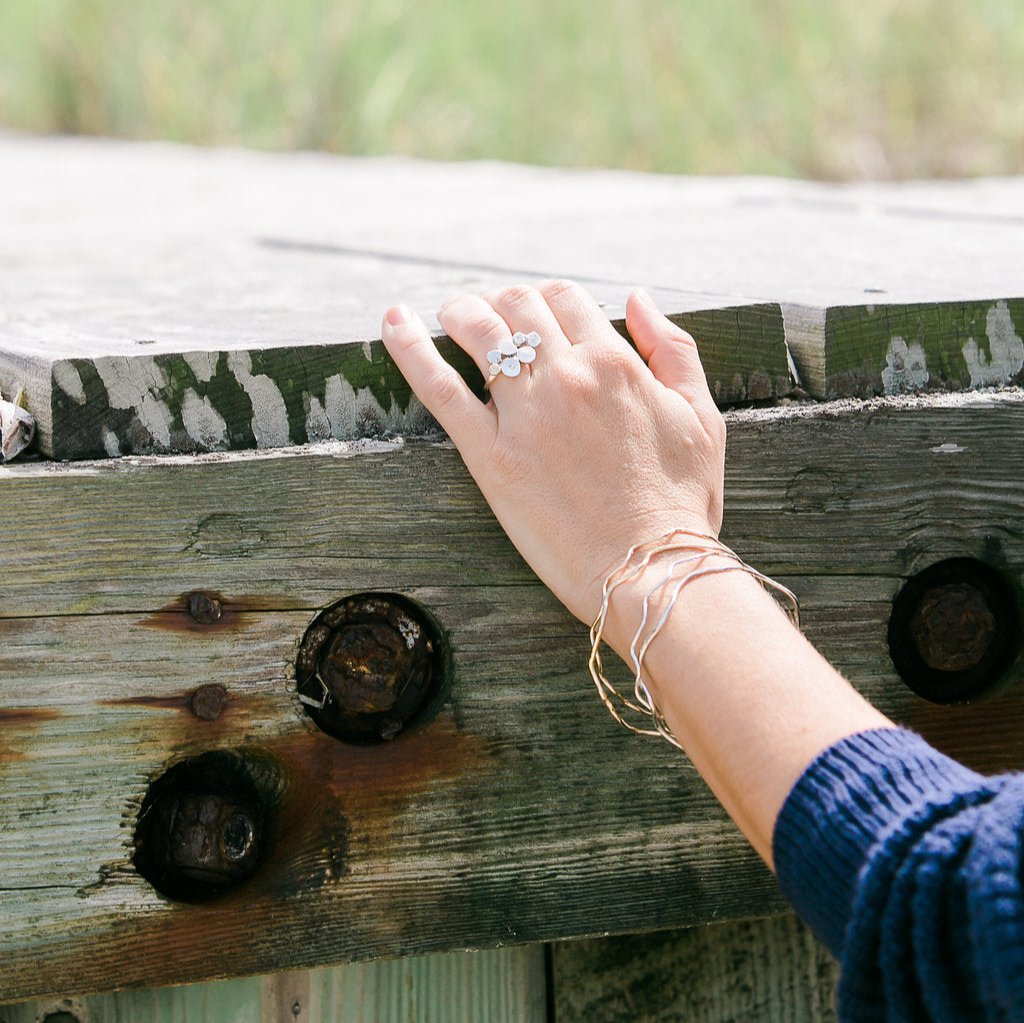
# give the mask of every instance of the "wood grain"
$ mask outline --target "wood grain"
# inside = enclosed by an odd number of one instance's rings
[[[770,919],[731,922],[648,935],[556,943],[553,948],[553,985],[556,1023],[737,1023],[835,1023],[834,991],[838,976],[837,964],[799,921],[789,914]]]
[[[162,984],[470,947],[487,947],[768,914],[782,908],[775,886],[690,767],[665,744],[638,740],[613,724],[594,696],[585,670],[586,633],[534,578],[502,534],[451,445],[416,442],[356,446],[336,443],[311,449],[3,467],[0,481],[20,515],[0,536],[5,595],[0,622],[0,881],[0,999]],[[935,707],[912,695],[893,675],[885,639],[891,601],[907,576],[948,555],[976,556],[999,568],[1020,592],[1024,584],[1024,391],[1011,390],[731,413],[725,539],[752,563],[790,585],[802,599],[807,634],[871,699],[969,762],[986,768],[1021,767],[1020,688],[965,708]],[[317,611],[347,593],[391,589],[426,604],[450,636],[456,673],[441,712],[422,730],[377,747],[348,747],[315,730],[296,703],[292,665],[298,641]],[[171,763],[213,748],[263,757],[276,771],[276,815],[269,858],[241,890],[209,905],[171,905],[136,874],[131,864],[133,824],[150,782]],[[229,707],[217,721],[200,721],[187,710],[191,690],[210,681],[227,686]],[[222,621],[206,628],[188,618],[183,597],[196,588],[221,594],[226,608]]]

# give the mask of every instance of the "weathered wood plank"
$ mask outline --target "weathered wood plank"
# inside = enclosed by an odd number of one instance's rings
[[[251,346],[244,350],[206,350],[180,353],[118,355],[58,360],[47,364],[50,377],[50,425],[41,424],[44,450],[53,457],[73,459],[138,452],[183,452],[278,447],[330,439],[351,439],[397,433],[420,433],[435,426],[377,339],[359,343]],[[668,299],[674,319],[703,340],[701,350],[714,393],[724,402],[773,398],[791,390],[779,306],[759,304],[688,311],[695,303]],[[441,334],[438,348],[484,398],[483,377],[465,353]],[[621,318],[615,325],[625,333]]]
[[[647,935],[558,943],[553,946],[553,986],[556,1018],[559,1023],[748,1023],[835,1023],[834,991],[839,969],[825,949],[795,917],[787,914],[775,918],[724,923]]]
[[[5,595],[0,624],[0,830],[10,838],[0,845],[0,997],[128,987],[432,951],[669,926],[772,912],[782,905],[772,883],[695,775],[666,744],[643,742],[616,727],[593,696],[585,671],[586,635],[527,570],[496,525],[451,445],[420,442],[271,452],[3,467],[0,480],[20,515],[0,536]],[[750,561],[791,585],[803,600],[806,632],[870,698],[968,761],[987,768],[1021,766],[1020,689],[965,707],[936,707],[911,694],[894,676],[885,639],[892,599],[906,576],[945,556],[972,555],[999,567],[1020,593],[1024,579],[1024,391],[1013,391],[731,413],[725,539]],[[292,666],[300,636],[317,611],[347,592],[396,589],[429,607],[450,637],[456,673],[445,706],[423,730],[378,747],[348,747],[314,730],[297,705]],[[151,780],[171,763],[212,748],[256,751],[278,767],[279,813],[270,860],[238,893],[206,905],[171,905],[131,868],[133,822]],[[191,689],[211,681],[228,687],[228,708],[216,721],[199,721],[187,708]],[[204,628],[186,615],[182,594],[198,589],[219,591],[227,611],[218,625]]]
[[[825,308],[785,306],[786,338],[796,361],[802,385],[814,396],[830,398],[905,393],[926,390],[950,390],[1007,385],[1024,382],[1024,300],[995,300],[894,304],[887,303]]]
[[[811,393],[819,397],[1010,383],[1022,371],[1020,250],[1024,181],[935,185],[837,186],[758,179],[690,179],[624,173],[198,150],[170,146],[0,136],[0,180],[5,229],[0,238],[0,389],[25,387],[44,453],[63,459],[136,452],[232,449],[421,430],[425,417],[378,344],[380,314],[401,299],[428,315],[454,292],[555,275],[576,277],[589,286],[619,322],[628,289],[641,282],[697,335],[714,392],[722,404],[789,393],[787,342]],[[441,349],[477,382],[463,357],[442,340]]]
[[[453,953],[356,964],[341,967],[179,987],[126,992],[82,998],[60,998],[0,1007],[0,1023],[36,1023],[59,1011],[82,1023],[205,1023],[327,1023],[405,1023],[410,1020],[455,1023],[546,1023],[546,976],[543,945],[534,945],[467,953]]]

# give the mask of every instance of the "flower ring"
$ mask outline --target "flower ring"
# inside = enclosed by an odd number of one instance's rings
[[[511,339],[501,341],[498,348],[487,353],[489,377],[486,382],[488,386],[495,377],[500,373],[508,377],[515,377],[520,374],[522,365],[532,363],[536,357],[536,349],[540,344],[542,339],[537,332],[524,333],[516,332]]]

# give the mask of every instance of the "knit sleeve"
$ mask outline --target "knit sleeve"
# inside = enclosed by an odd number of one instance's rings
[[[774,857],[780,885],[801,916],[840,961],[839,1014],[844,1023],[1024,1021],[1024,894],[1021,877],[1024,866],[1024,775],[985,778],[932,749],[919,735],[894,727],[851,735],[817,756],[797,782],[781,810],[773,835]]]

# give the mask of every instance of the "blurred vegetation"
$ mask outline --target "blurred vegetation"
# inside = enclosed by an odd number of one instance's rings
[[[284,148],[320,148],[353,153],[396,152],[435,158],[497,158],[544,164],[592,164],[674,172],[779,174],[833,178],[971,175],[1024,171],[1024,20],[1017,0],[564,0],[0,0],[0,123],[16,128]]]

